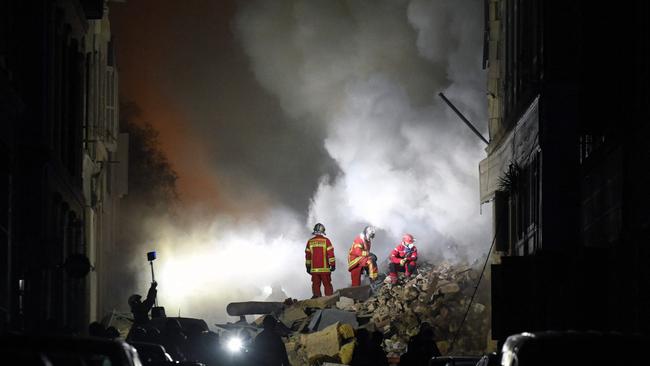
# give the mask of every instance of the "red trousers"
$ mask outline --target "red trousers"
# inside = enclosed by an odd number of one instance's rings
[[[371,260],[369,260],[363,265],[360,264],[350,270],[349,270],[351,275],[352,287],[361,286],[361,275],[364,268],[367,268],[368,273],[370,280],[375,280],[378,275],[378,270],[376,264]]]
[[[416,262],[413,261],[409,261],[403,266],[397,263],[389,263],[389,274],[391,281],[394,285],[398,280],[398,272],[404,272],[406,277],[410,277],[411,274],[415,271],[416,267]]]
[[[350,286],[355,287],[360,286],[361,282],[361,272],[364,267],[359,265],[355,267],[350,271],[351,275],[352,285]]]
[[[333,288],[331,282],[331,273],[328,272],[324,273],[313,273],[313,271],[311,275],[312,277],[312,291],[313,297],[320,297],[321,293],[320,288],[321,288],[321,283],[323,284],[325,296],[333,295]]]

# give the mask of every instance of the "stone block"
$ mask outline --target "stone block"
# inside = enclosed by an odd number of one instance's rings
[[[338,329],[339,334],[343,340],[347,340],[353,338],[355,335],[354,329],[350,324],[344,324],[346,323],[340,324],[340,325]]]
[[[285,326],[290,327],[297,321],[305,319],[307,315],[300,306],[291,306],[284,311],[280,317],[280,320]]]
[[[342,296],[340,296],[340,298],[338,302],[336,302],[336,307],[342,310],[350,310],[354,309],[354,299],[348,297]]]
[[[352,360],[353,355],[355,347],[355,343],[354,341],[350,341],[342,346],[339,351],[339,358],[343,364],[348,365]]]
[[[369,284],[368,285],[360,286],[344,288],[337,290],[337,294],[341,296],[347,297],[359,301],[366,301],[372,294],[372,290]]]
[[[447,294],[456,293],[460,291],[460,287],[457,283],[451,282],[453,283],[448,283],[443,285],[438,289],[440,293],[445,294]]]
[[[327,358],[327,357],[334,358],[334,357],[338,358],[340,347],[340,336],[338,332],[339,324],[335,323],[321,331],[309,334],[302,335],[301,340],[306,352],[309,362],[313,363],[320,359]]]
[[[298,302],[297,305],[303,308],[316,308],[323,309],[334,306],[339,299],[339,294],[333,294],[335,295],[326,296],[313,299],[309,299]]]

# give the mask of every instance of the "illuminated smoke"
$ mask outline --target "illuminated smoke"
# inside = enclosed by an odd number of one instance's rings
[[[251,2],[240,14],[236,27],[260,83],[279,99],[287,114],[296,120],[325,126],[326,136],[322,144],[341,172],[337,176],[322,180],[311,202],[308,225],[321,220],[330,230],[330,234],[344,254],[352,237],[368,222],[384,230],[384,236],[377,239],[376,250],[381,258],[396,243],[405,231],[413,233],[426,254],[455,259],[460,255],[474,257],[485,249],[479,246],[489,241],[488,215],[479,215],[477,165],[484,154],[482,142],[467,129],[448,108],[437,99],[437,92],[444,91],[473,121],[485,121],[484,74],[481,69],[482,33],[482,3],[474,0],[458,1],[316,1]]]
[[[197,316],[204,318],[211,324],[233,320],[224,314],[228,302],[253,300],[264,301],[271,295],[271,288],[279,284],[284,291],[295,296],[306,296],[309,291],[303,284],[308,275],[304,271],[303,233],[293,212],[280,209],[265,212],[263,222],[254,217],[234,219],[230,217],[213,217],[203,220],[195,221],[189,227],[165,218],[150,221],[147,230],[155,234],[152,239],[159,256],[154,263],[159,292],[158,301],[165,306],[168,315]],[[143,288],[150,279],[147,262],[141,261],[137,268]],[[299,280],[296,276],[296,262],[301,269]]]
[[[215,321],[229,319],[222,314],[228,301],[265,300],[271,286],[279,284],[290,297],[304,298],[310,295],[310,281],[304,270],[304,246],[316,221],[324,223],[335,246],[338,270],[334,274],[334,287],[345,287],[350,283],[346,257],[352,239],[368,223],[379,228],[373,251],[383,260],[405,231],[416,236],[421,253],[429,258],[474,259],[487,251],[491,237],[489,208],[481,216],[478,200],[478,162],[485,156],[483,143],[462,124],[448,107],[438,100],[437,93],[442,91],[481,129],[485,129],[485,76],[481,68],[483,3],[477,0],[433,1],[321,1],[246,1],[235,22],[235,31],[260,85],[278,99],[285,114],[283,127],[274,132],[279,137],[288,131],[317,129],[324,137],[310,142],[315,150],[323,149],[336,166],[337,175],[323,170],[310,202],[307,214],[287,208],[293,206],[277,200],[273,193],[301,188],[281,184],[267,186],[260,192],[242,192],[236,181],[226,185],[248,209],[244,215],[209,217],[187,226],[165,221],[152,223],[158,232],[161,301],[166,304],[168,314],[196,314]],[[306,163],[301,153],[274,159],[272,150],[252,159],[270,159],[275,165]],[[325,165],[323,161],[309,161],[310,166]],[[245,147],[248,141],[235,141]]]

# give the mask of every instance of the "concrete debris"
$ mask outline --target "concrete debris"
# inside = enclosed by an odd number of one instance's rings
[[[354,310],[354,303],[355,305],[354,299],[347,297],[343,296],[342,295],[336,305],[337,308],[343,310]]]
[[[351,298],[357,301],[365,301],[372,296],[372,290],[369,284],[363,286],[343,288],[336,291],[338,294],[343,297]]]
[[[359,324],[356,319],[356,313],[337,309],[324,309],[322,310],[317,310],[314,314],[308,328],[311,331],[319,331],[335,323],[343,323],[348,324],[354,328],[357,328]]]
[[[340,335],[342,339],[347,341],[350,340],[355,337],[355,335],[354,328],[349,324],[342,323],[338,329]]]
[[[450,294],[455,293],[460,291],[460,286],[456,283],[448,283],[444,285],[439,287],[438,291],[443,294]]]
[[[296,304],[304,308],[315,308],[322,309],[334,306],[339,299],[340,295],[336,293],[333,295],[327,296],[311,299],[300,301]]]
[[[296,306],[291,306],[285,310],[282,314],[279,319],[286,327],[292,328],[295,322],[303,320],[309,316],[305,312],[302,307]]]
[[[341,363],[347,365],[348,363],[349,365],[352,360],[353,355],[355,347],[355,341],[353,340],[343,345],[342,345],[339,352],[339,358]]]
[[[301,342],[304,347],[307,360],[310,365],[323,363],[324,362],[340,362],[342,361],[340,356],[342,343],[341,342],[342,338],[339,331],[340,323],[335,323],[322,330],[314,333],[306,334],[301,335]],[[349,350],[344,351],[349,353]],[[353,342],[347,342],[353,344]]]
[[[452,354],[479,355],[493,350],[494,344],[490,342],[489,303],[489,283],[484,279],[471,306],[466,319],[451,349],[453,340],[460,326],[480,274],[476,268],[468,265],[453,265],[447,261],[434,265],[420,261],[417,273],[405,279],[401,274],[397,284],[393,285],[387,282],[380,282],[374,291],[368,286],[342,289],[331,296],[299,301],[285,302],[284,312],[279,316],[282,323],[293,331],[284,339],[292,365],[329,365],[350,364],[354,351],[356,330],[362,327],[370,332],[379,331],[384,335],[383,347],[389,360],[397,360],[406,350],[410,338],[419,333],[422,324],[426,322],[433,328],[437,346],[443,355]]]

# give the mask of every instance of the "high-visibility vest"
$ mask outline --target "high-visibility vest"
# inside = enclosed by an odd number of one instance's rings
[[[329,239],[321,235],[316,235],[307,241],[305,252],[305,263],[310,268],[312,273],[330,273],[330,266],[335,265],[335,258],[333,246]]]

